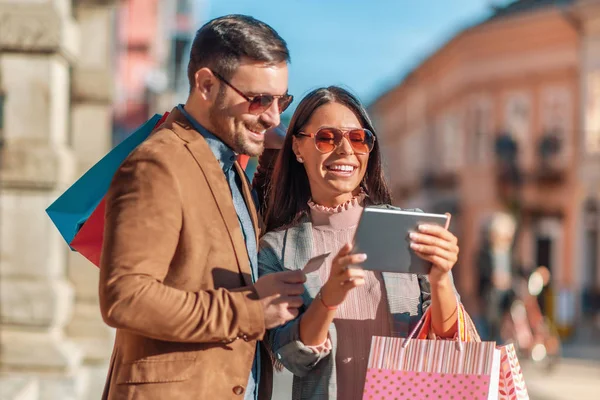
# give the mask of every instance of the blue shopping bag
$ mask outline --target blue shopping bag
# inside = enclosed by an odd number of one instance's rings
[[[114,175],[122,163],[136,147],[146,139],[158,124],[166,118],[167,114],[163,116],[156,114],[107,154],[91,168],[46,209],[46,212],[72,250],[79,251],[71,245],[74,238],[90,216],[102,201],[109,188]],[[103,230],[103,225],[99,228]]]

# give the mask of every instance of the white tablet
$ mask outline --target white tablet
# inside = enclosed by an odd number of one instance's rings
[[[419,224],[433,224],[445,226],[448,216],[443,214],[433,214],[411,211],[403,211],[402,209],[389,206],[385,208],[370,206],[364,209],[355,234],[353,253],[363,253],[367,254],[367,260],[361,265],[364,269],[377,271],[388,272],[422,274],[428,274],[431,264],[418,257],[410,247],[410,241],[409,234],[416,231]]]

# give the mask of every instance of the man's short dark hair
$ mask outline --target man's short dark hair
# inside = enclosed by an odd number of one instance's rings
[[[281,38],[275,30],[265,23],[249,16],[241,15],[227,15],[210,21],[200,28],[197,32],[190,51],[190,60],[188,66],[188,77],[191,90],[195,85],[195,73],[200,69],[206,67],[228,79],[234,74],[242,58],[246,57],[254,61],[264,62],[268,65],[274,65],[283,62],[290,62],[290,57],[286,42]]]

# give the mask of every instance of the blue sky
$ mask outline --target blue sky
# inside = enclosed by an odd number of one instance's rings
[[[295,104],[309,91],[316,87],[334,84],[342,85],[352,90],[367,104],[395,83],[399,82],[404,74],[461,29],[489,15],[489,0],[276,0],[205,0],[205,5],[199,10],[201,23],[211,18],[232,13],[247,14],[266,22],[276,29],[287,42],[291,53],[290,78],[289,90],[296,98]]]

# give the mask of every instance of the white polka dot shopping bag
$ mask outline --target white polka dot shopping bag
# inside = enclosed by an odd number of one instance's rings
[[[373,337],[363,395],[363,400],[395,400],[414,399],[437,400],[486,400],[490,399],[509,400],[529,399],[522,373],[514,349],[512,345],[498,347],[495,342],[465,341],[466,335],[461,333],[461,327],[464,320],[464,310],[459,306],[459,330],[456,340],[442,340],[414,339],[416,330],[423,324],[420,332],[429,331],[427,313],[407,338]]]

